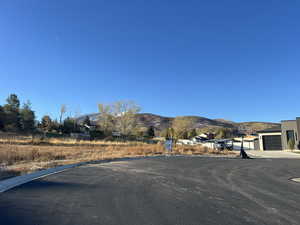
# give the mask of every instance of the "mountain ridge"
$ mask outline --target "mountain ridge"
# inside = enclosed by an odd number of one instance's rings
[[[268,128],[272,128],[280,125],[279,123],[267,122],[256,121],[242,122],[236,122],[228,120],[222,119],[212,119],[200,116],[190,115],[186,116],[179,116],[185,118],[193,118],[195,121],[194,128],[199,129],[204,131],[208,131],[220,128],[229,128],[234,129],[251,131],[255,133],[259,130],[267,129]],[[173,121],[175,117],[169,117],[151,113],[138,113],[137,116],[137,122],[141,127],[145,127],[147,128],[151,126],[155,128],[157,131],[161,131],[171,126]],[[91,113],[78,117],[77,120],[78,123],[82,123],[85,117],[88,116],[93,124],[97,124],[99,119],[98,118],[101,113]]]

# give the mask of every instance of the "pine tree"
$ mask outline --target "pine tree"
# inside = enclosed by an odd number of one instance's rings
[[[3,130],[4,128],[5,114],[2,106],[0,104],[0,130]]]
[[[60,132],[61,128],[61,126],[57,120],[58,119],[56,119],[52,121],[52,130],[58,132]]]
[[[28,101],[29,102],[25,103],[20,111],[20,115],[21,121],[20,120],[22,130],[25,132],[33,132],[35,127],[35,115],[34,111],[31,110],[31,103]]]
[[[79,130],[79,129],[75,120],[71,118],[67,117],[64,121],[63,123],[63,127],[62,129],[63,133],[69,134],[73,132],[78,132]]]
[[[6,131],[12,131],[16,132],[20,130],[21,129],[20,116],[20,112],[19,106],[20,108],[20,102],[17,96],[18,95],[12,94],[7,98],[7,104],[4,105],[4,111],[5,115],[4,128]]]
[[[146,136],[150,138],[151,138],[155,137],[155,133],[154,128],[155,127],[151,126],[147,129]]]
[[[19,110],[20,104],[20,102],[16,94],[11,94],[6,100],[7,102],[7,106],[8,104],[11,108],[12,109],[16,111]]]
[[[86,116],[83,122],[83,125],[91,126],[91,122],[89,116]]]

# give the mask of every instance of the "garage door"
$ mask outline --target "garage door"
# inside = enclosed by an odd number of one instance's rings
[[[282,150],[281,137],[281,135],[266,135],[264,136],[263,137],[263,144],[264,150]]]

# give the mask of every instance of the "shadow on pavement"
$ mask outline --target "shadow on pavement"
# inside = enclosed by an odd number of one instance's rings
[[[10,190],[10,192],[15,191],[19,190],[17,189],[22,189],[22,191],[27,190],[32,190],[39,191],[37,190],[47,189],[51,188],[53,190],[63,188],[61,189],[70,188],[81,188],[85,186],[86,185],[78,183],[62,182],[52,181],[42,180],[38,179],[40,180],[35,180],[30,182],[23,185],[21,185]]]

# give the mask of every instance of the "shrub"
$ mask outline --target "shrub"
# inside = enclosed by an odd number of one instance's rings
[[[290,139],[288,142],[288,146],[290,150],[293,150],[295,147],[295,140],[294,139]]]
[[[94,130],[96,131],[90,131],[90,136],[92,140],[101,139],[105,138],[104,132],[99,130]]]

